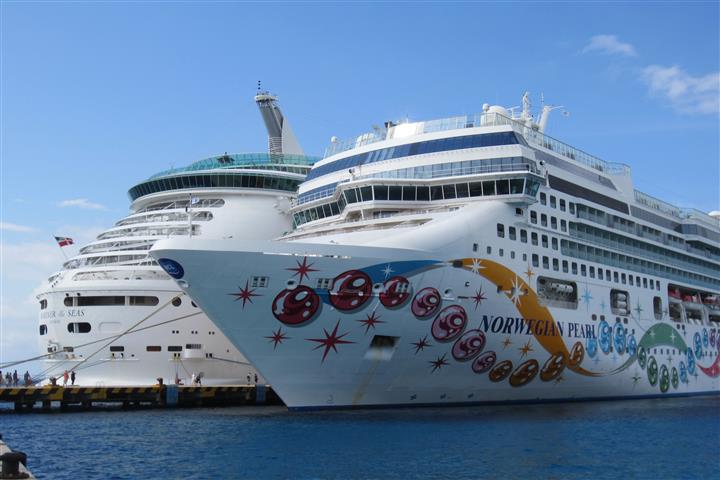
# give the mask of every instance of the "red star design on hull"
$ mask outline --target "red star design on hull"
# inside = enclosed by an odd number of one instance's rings
[[[521,351],[521,359],[528,355],[529,352],[534,351],[532,347],[531,348],[531,343],[529,340],[527,343],[518,349],[519,350]]]
[[[446,354],[443,354],[442,357],[438,357],[436,360],[428,362],[433,366],[432,371],[431,373],[436,372],[435,371],[440,369],[444,366],[448,365],[449,363],[446,358]]]
[[[304,257],[302,263],[296,260],[297,263],[297,267],[291,268],[287,268],[287,270],[293,271],[297,272],[293,276],[300,275],[300,284],[303,280],[303,277],[307,277],[309,279],[308,273],[317,271],[319,270],[311,268],[313,264],[307,264],[307,257]]]
[[[427,334],[425,337],[416,342],[410,343],[416,347],[415,353],[416,355],[419,351],[423,351],[425,347],[429,347],[431,346],[430,342],[427,341]]]
[[[473,299],[475,303],[475,310],[477,310],[477,307],[482,304],[482,301],[487,299],[486,298],[483,292],[482,293],[482,288],[478,289],[475,295],[470,298]]]
[[[246,279],[246,284],[244,288],[238,287],[240,290],[236,293],[231,293],[227,295],[232,295],[236,297],[235,301],[243,300],[243,306],[242,304],[243,310],[248,301],[253,304],[252,297],[259,296],[263,295],[253,293],[256,289],[249,289],[249,283]]]
[[[290,339],[290,337],[287,337],[285,333],[281,331],[281,328],[277,328],[279,329],[275,332],[273,332],[271,336],[269,336],[263,337],[269,339],[270,342],[274,343],[274,350],[276,349],[277,345],[282,343],[284,339],[285,340]]]
[[[325,328],[324,330],[325,338],[319,339],[306,339],[306,340],[320,343],[313,349],[316,350],[323,347],[325,348],[321,363],[323,363],[331,348],[337,353],[338,351],[335,345],[342,344],[352,344],[357,342],[342,340],[348,333],[337,335],[340,320],[339,319],[331,334]]]
[[[375,312],[370,313],[372,314],[367,315],[367,318],[363,320],[356,320],[363,324],[366,328],[365,334],[366,332],[367,334],[371,326],[374,330],[377,323],[387,323],[384,321],[379,320],[379,314],[377,317]]]

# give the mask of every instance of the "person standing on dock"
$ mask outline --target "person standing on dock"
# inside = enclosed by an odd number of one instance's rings
[[[7,372],[5,378],[7,387],[11,387],[12,385],[12,377],[10,373],[11,372]]]
[[[19,382],[19,377],[17,371],[18,370],[14,370],[12,378],[13,382],[13,386],[17,387]]]
[[[0,369],[0,388],[3,384],[4,380],[3,374],[2,376],[2,372]]]
[[[67,383],[69,379],[69,374],[67,370],[65,370],[63,374],[63,387],[66,387]]]
[[[258,380],[258,376],[256,372],[254,375],[254,381],[257,386]]]
[[[28,370],[26,370],[26,371],[23,378],[24,378],[24,384],[26,387],[32,385],[32,380]]]
[[[249,372],[247,374],[247,385],[250,385],[251,376]]]
[[[72,386],[74,386],[76,378],[76,374],[74,370],[73,370],[70,375],[71,383]]]

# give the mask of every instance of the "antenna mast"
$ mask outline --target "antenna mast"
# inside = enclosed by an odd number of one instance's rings
[[[267,91],[262,90],[261,83],[262,82],[258,81],[258,90],[254,99],[259,109],[268,133],[268,150],[270,154],[291,154],[304,155],[304,153],[291,129],[289,124],[283,115],[278,103],[278,98]]]

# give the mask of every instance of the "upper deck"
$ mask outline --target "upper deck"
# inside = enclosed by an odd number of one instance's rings
[[[160,192],[196,188],[256,188],[280,190],[295,193],[299,184],[319,157],[290,154],[245,153],[241,154],[226,154],[210,157],[193,163],[185,167],[169,169],[158,173],[132,187],[127,193],[133,202],[141,197]]]

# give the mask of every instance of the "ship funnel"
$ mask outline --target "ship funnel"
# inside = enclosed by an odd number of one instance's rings
[[[258,92],[255,97],[255,101],[260,111],[268,133],[268,150],[270,154],[290,154],[305,155],[288,122],[284,117],[278,104],[278,98],[267,91],[261,91],[258,84]]]

